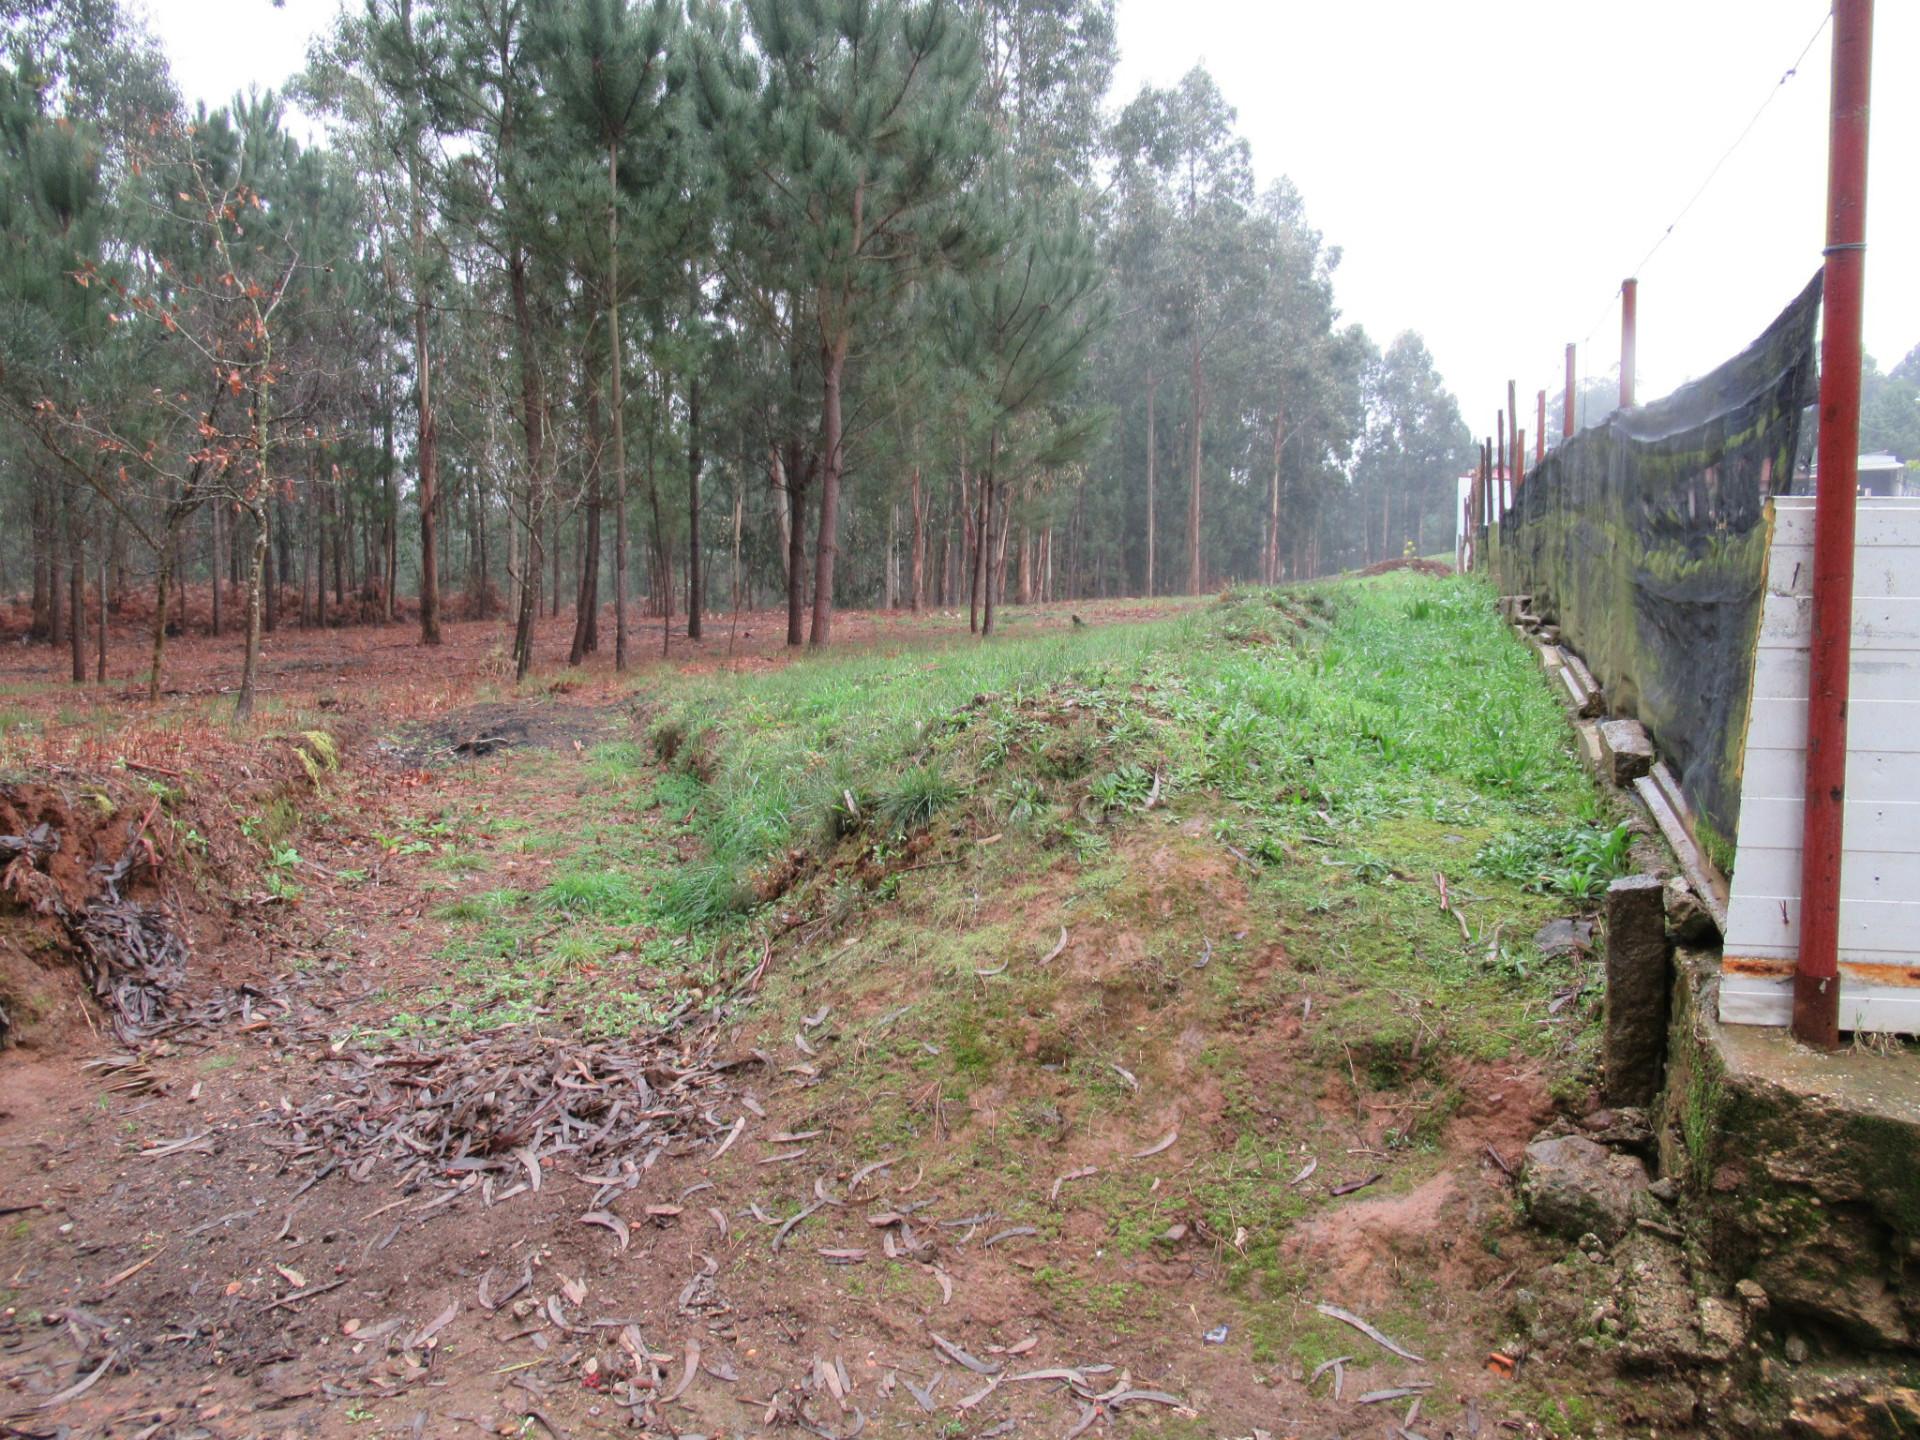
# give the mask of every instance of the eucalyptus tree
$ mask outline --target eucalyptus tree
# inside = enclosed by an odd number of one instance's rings
[[[1354,475],[1361,500],[1378,506],[1380,518],[1379,558],[1390,558],[1407,542],[1424,545],[1430,524],[1451,535],[1450,519],[1456,493],[1453,481],[1471,462],[1472,439],[1453,396],[1446,391],[1424,341],[1410,330],[1395,337],[1369,375],[1367,420]]]
[[[784,0],[747,0],[745,10],[753,44],[741,64],[703,64],[699,97],[724,165],[762,192],[781,220],[776,239],[789,293],[807,299],[818,362],[821,412],[819,506],[810,643],[821,647],[831,641],[842,476],[846,465],[844,395],[849,357],[904,301],[911,284],[931,269],[975,266],[982,257],[962,196],[988,150],[988,129],[974,101],[980,80],[980,45],[957,0],[824,0],[800,6]]]
[[[1235,114],[1205,70],[1197,67],[1170,91],[1145,88],[1122,112],[1113,135],[1121,166],[1135,184],[1155,185],[1168,214],[1155,298],[1186,357],[1188,503],[1186,521],[1186,590],[1195,593],[1202,587],[1204,425],[1208,414],[1209,365],[1214,353],[1253,313],[1250,292],[1257,284],[1257,258],[1248,225],[1253,188],[1249,145],[1233,131]]]

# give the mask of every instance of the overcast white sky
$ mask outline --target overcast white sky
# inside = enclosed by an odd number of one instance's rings
[[[1336,280],[1339,304],[1383,345],[1407,327],[1423,334],[1477,434],[1490,431],[1509,377],[1520,381],[1527,430],[1537,387],[1557,395],[1567,340],[1582,343],[1582,370],[1605,371],[1618,359],[1618,282],[1640,262],[1806,45],[1826,11],[1826,0],[1451,0],[1120,0],[1122,61],[1114,101],[1205,63],[1238,113],[1262,181],[1287,173],[1303,192],[1312,222],[1346,253]],[[1830,28],[1657,254],[1640,271],[1639,396],[1647,399],[1716,364],[1756,335],[1821,263]],[[1877,6],[1865,344],[1887,368],[1920,339],[1920,3],[1898,0]],[[278,85],[302,65],[308,38],[334,15],[339,0],[146,0],[185,94],[217,104],[249,84]]]

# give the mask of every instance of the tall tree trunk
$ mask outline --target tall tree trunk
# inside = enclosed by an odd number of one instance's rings
[[[107,678],[109,570],[108,556],[111,545],[104,543],[99,547],[96,566],[99,606],[96,629],[96,681],[103,684]]]
[[[509,262],[510,293],[520,350],[523,429],[528,460],[528,500],[525,518],[527,542],[519,573],[520,589],[514,648],[516,681],[523,680],[533,664],[534,626],[537,614],[542,556],[539,547],[539,523],[546,452],[544,383],[540,368],[527,282],[525,252],[516,248]]]
[[[253,452],[257,460],[258,471],[243,500],[254,521],[253,541],[247,581],[246,632],[242,677],[235,705],[235,716],[243,721],[250,718],[254,709],[261,636],[262,590],[267,533],[264,509],[270,492],[270,434],[267,421],[268,388],[262,383],[252,395]],[[262,327],[262,377],[272,375],[273,348],[270,334]],[[320,591],[324,592],[324,574]]]
[[[576,595],[576,617],[568,664],[577,667],[594,645],[595,620],[598,608],[598,570],[603,476],[602,472],[603,436],[597,367],[588,362],[583,389],[587,442],[587,488],[586,515]]]
[[[896,608],[898,597],[898,506],[895,502],[888,507],[887,534],[882,576],[883,596],[882,610],[891,611]]]
[[[263,629],[267,632],[275,631],[279,623],[281,605],[280,589],[284,581],[282,555],[283,545],[276,542],[279,530],[284,527],[284,510],[280,511],[280,519],[274,520],[276,507],[270,498],[263,510],[269,517],[269,545],[264,565]]]
[[[558,495],[553,495],[553,514],[547,515],[543,504],[543,523],[548,542],[546,548],[550,556],[550,587],[548,593],[548,618],[556,618],[560,611],[562,542],[565,517],[559,510]],[[548,426],[549,434],[556,429],[549,415]],[[550,463],[557,465],[557,456],[550,457]]]
[[[816,648],[830,645],[834,599],[833,590],[836,557],[840,482],[844,459],[843,444],[842,385],[849,341],[844,332],[822,345],[822,429],[823,451],[819,531],[816,538],[812,625],[809,644]]]
[[[736,616],[742,607],[742,527],[744,515],[744,487],[740,469],[736,466],[734,470],[734,491],[732,549],[731,606]]]
[[[1156,467],[1157,449],[1156,416],[1157,377],[1150,368],[1147,377],[1147,457],[1146,480],[1146,537],[1145,594],[1149,599],[1156,594],[1155,560],[1156,540]]]
[[[416,384],[418,492],[421,532],[420,618],[422,645],[435,646],[441,644],[439,572],[436,534],[438,499],[437,453],[438,427],[432,392],[432,365],[429,341],[429,307],[425,281],[426,247],[424,210],[419,177],[418,146],[408,149],[408,175],[414,268],[414,323]]]
[[[610,393],[612,460],[616,514],[614,547],[615,670],[624,671],[627,664],[627,604],[628,580],[627,489],[624,436],[624,374],[619,299],[619,218],[617,200],[618,146],[609,144],[609,259],[607,316],[610,359]]]
[[[1278,584],[1279,576],[1281,479],[1286,411],[1284,401],[1277,409],[1275,421],[1272,457],[1272,474],[1269,488],[1266,543],[1263,556],[1263,583],[1270,585]]]
[[[325,515],[319,473],[319,462],[317,456],[309,466],[308,504],[309,534],[312,558],[310,567],[314,583],[314,598],[316,626],[323,629],[327,627],[327,564]]]
[[[702,617],[704,606],[704,583],[701,530],[701,480],[702,470],[700,380],[697,374],[690,374],[688,394],[688,465],[689,513],[687,635],[693,640],[702,639]]]
[[[986,565],[988,545],[985,526],[988,513],[988,478],[983,475],[973,477],[977,483],[978,496],[967,509],[969,580],[969,633],[978,633],[980,628],[979,618],[987,575]],[[960,474],[963,496],[968,482],[963,448]]]
[[[768,458],[769,487],[773,493],[773,508],[778,540],[778,552],[783,565],[788,567],[787,579],[792,578],[788,561],[792,523],[792,503],[786,479],[786,467],[782,460],[777,447],[769,447]]]
[[[210,572],[212,583],[211,610],[211,632],[214,637],[219,637],[222,631],[222,582],[224,578],[221,551],[221,529],[220,518],[222,506],[217,502],[208,507],[210,522]]]
[[[65,642],[66,630],[63,618],[65,602],[64,590],[65,578],[62,561],[61,522],[64,492],[49,492],[45,538],[48,557],[48,640],[56,648]]]
[[[788,647],[799,647],[803,642],[806,604],[805,531],[805,493],[811,482],[812,462],[802,460],[799,440],[789,442],[785,492],[789,503],[789,522],[786,527],[787,557]]]
[[[241,719],[249,719],[254,707],[261,634],[262,608],[262,586],[267,538],[263,499],[255,497],[247,502],[254,524],[246,594],[246,638],[241,686],[236,699],[235,715]],[[265,466],[264,442],[261,449],[263,473]]]
[[[910,557],[910,581],[911,611],[917,615],[926,607],[926,572],[927,550],[926,517],[927,502],[916,444],[916,458],[911,471],[910,494],[912,525]]]
[[[984,593],[981,633],[984,639],[994,634],[996,608],[995,603],[994,569],[990,564],[995,528],[995,502],[998,490],[996,471],[998,431],[997,426],[990,431],[987,465],[981,484],[982,497],[980,558],[978,568]]]
[[[1198,338],[1190,341],[1190,403],[1187,594],[1199,594],[1203,587],[1201,544],[1202,425],[1205,411],[1204,379]]]
[[[68,627],[70,643],[71,674],[74,684],[84,684],[86,680],[86,633],[85,614],[86,578],[85,545],[77,497],[69,487],[65,504],[70,584],[70,622]]]
[[[158,548],[156,556],[155,601],[151,630],[151,642],[148,699],[149,704],[157,704],[160,694],[171,583],[173,575],[172,548],[169,534]]]
[[[49,513],[52,485],[44,475],[36,475],[30,485],[30,530],[33,570],[30,633],[34,639],[51,639],[52,631],[50,597],[51,584],[50,563],[54,548]]]
[[[382,599],[382,620],[390,624],[395,618],[395,593],[397,586],[397,478],[396,474],[393,401],[389,387],[382,385],[383,421],[381,568],[384,592]]]

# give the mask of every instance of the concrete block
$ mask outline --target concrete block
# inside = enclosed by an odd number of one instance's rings
[[[1671,968],[1662,879],[1651,875],[1634,875],[1613,881],[1606,894],[1606,943],[1603,1054],[1606,1097],[1612,1105],[1650,1105],[1661,1088],[1666,1047]]]
[[[1576,722],[1576,728],[1581,740],[1582,748],[1581,754],[1589,769],[1597,775],[1603,773],[1603,760],[1597,725],[1593,721],[1581,720]]]
[[[1585,720],[1604,714],[1604,700],[1599,691],[1591,687],[1590,678],[1583,678],[1583,668],[1569,655],[1559,673],[1577,715]]]
[[[1635,778],[1651,773],[1656,755],[1650,737],[1640,722],[1628,718],[1601,721],[1598,727],[1603,753],[1604,771],[1617,786],[1628,787]]]

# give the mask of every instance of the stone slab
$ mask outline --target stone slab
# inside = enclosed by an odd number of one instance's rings
[[[1635,779],[1651,773],[1655,760],[1655,753],[1651,738],[1645,728],[1637,720],[1618,718],[1600,722],[1598,727],[1605,771],[1616,786],[1627,787]]]

